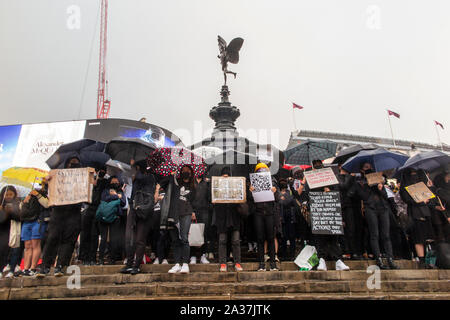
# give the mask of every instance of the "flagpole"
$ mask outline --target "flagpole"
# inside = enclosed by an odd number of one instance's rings
[[[296,108],[292,107],[293,117],[294,126],[296,131],[298,130],[296,125],[295,116],[295,110],[294,109]]]
[[[388,113],[388,119],[390,127],[391,134],[393,142],[394,147],[396,148],[396,145],[393,133],[391,122],[389,112]]]
[[[435,123],[435,127],[438,139],[438,142],[441,147],[441,151],[443,151],[443,145],[440,139],[440,137],[436,122]]]

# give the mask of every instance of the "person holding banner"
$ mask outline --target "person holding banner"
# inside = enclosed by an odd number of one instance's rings
[[[407,209],[408,215],[412,218],[413,222],[411,233],[411,240],[415,246],[416,253],[419,258],[419,267],[423,269],[432,267],[425,264],[425,245],[429,242],[433,241],[434,237],[434,232],[431,220],[431,209],[437,205],[435,199],[428,199],[423,202],[417,203],[409,193],[406,188],[417,183],[422,182],[426,184],[428,188],[432,187],[432,181],[428,179],[426,173],[422,170],[418,171],[414,169],[408,168],[402,172],[400,195],[402,199],[407,205]]]
[[[350,268],[340,259],[342,250],[340,249],[338,241],[338,236],[334,235],[312,234],[312,239],[317,251],[317,255],[319,259],[319,264],[316,270],[322,271],[326,271],[327,269],[325,258],[329,257],[331,259],[335,262],[335,269],[345,271],[350,270]],[[299,194],[306,193],[308,200],[310,197],[309,192],[323,192],[338,191],[340,187],[336,186],[328,186],[310,189],[308,184],[303,184],[299,187],[298,192]],[[323,164],[321,160],[316,159],[312,161],[313,170],[319,170],[324,168]]]
[[[231,241],[233,257],[236,271],[243,271],[241,264],[240,230],[241,217],[239,213],[239,204],[233,203],[217,203],[213,205],[214,215],[213,223],[217,228],[218,236],[220,272],[227,272],[227,242],[228,232],[231,231]],[[228,166],[224,166],[221,171],[221,177],[227,177],[231,175],[231,168]]]
[[[57,255],[58,257],[54,273],[57,277],[63,276],[64,270],[70,263],[77,239],[81,229],[81,203],[79,204],[53,206],[48,227],[49,233],[43,252],[43,260],[42,264],[37,270],[36,276],[41,278],[49,274],[50,268],[54,263]],[[75,156],[69,158],[65,161],[64,168],[82,168],[79,157]]]
[[[354,184],[354,188],[349,193],[350,196],[354,196],[363,201],[363,211],[367,221],[370,239],[370,245],[378,266],[382,269],[399,269],[393,260],[393,253],[390,235],[390,218],[389,214],[390,206],[388,202],[388,197],[383,182],[373,186],[369,186],[365,177],[367,175],[374,172],[371,163],[365,162],[360,164],[361,179],[360,179]],[[388,265],[385,265],[381,257],[380,240],[381,239],[387,259]]]
[[[274,225],[275,221],[274,217],[275,203],[279,198],[279,193],[277,188],[275,186],[276,182],[273,178],[271,191],[275,194],[275,201],[255,202],[255,213],[254,218],[255,226],[255,230],[257,237],[259,267],[257,271],[265,271],[264,250],[264,240],[267,240],[268,246],[270,266],[270,271],[276,271],[278,270],[275,259],[275,230]],[[255,168],[255,173],[270,172],[270,171],[267,165],[263,163],[258,163]],[[252,184],[249,189],[251,192],[255,191],[255,188]],[[250,194],[250,198],[254,199],[253,194]]]

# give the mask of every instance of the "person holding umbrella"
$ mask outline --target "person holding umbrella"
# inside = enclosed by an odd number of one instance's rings
[[[360,164],[361,179],[358,179],[353,188],[349,192],[349,196],[355,196],[363,201],[363,211],[367,221],[370,238],[370,244],[376,259],[377,265],[382,269],[398,269],[397,265],[394,263],[393,258],[392,246],[390,238],[390,221],[389,212],[390,208],[386,191],[382,183],[374,186],[369,186],[365,178],[365,175],[375,172],[370,162],[362,161]],[[381,239],[387,257],[388,267],[383,263],[379,243]]]
[[[433,227],[431,221],[431,211],[437,204],[433,199],[418,203],[412,198],[406,189],[409,186],[421,182],[425,183],[430,188],[433,186],[432,181],[428,179],[426,173],[422,170],[417,170],[412,168],[408,168],[402,171],[400,195],[402,199],[407,205],[407,209],[408,215],[412,218],[413,222],[411,233],[411,237],[419,260],[420,268],[429,268],[431,267],[425,264],[425,250],[424,248],[426,243],[433,241],[434,237]]]

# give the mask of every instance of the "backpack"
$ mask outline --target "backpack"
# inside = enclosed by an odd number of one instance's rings
[[[136,216],[140,219],[146,220],[145,219],[153,212],[154,204],[154,194],[152,193],[148,193],[140,190],[135,193],[133,201],[133,208],[136,213]]]
[[[120,201],[119,199],[108,202],[104,201],[101,201],[99,207],[97,208],[96,215],[96,219],[99,221],[106,223],[111,223],[115,221],[117,217],[118,208],[120,205]]]
[[[39,218],[41,211],[41,206],[38,201],[37,197],[32,196],[29,201],[28,203],[22,203],[21,211],[20,212],[20,220],[24,222],[31,222],[35,221]]]

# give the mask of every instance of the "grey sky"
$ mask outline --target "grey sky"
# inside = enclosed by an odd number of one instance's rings
[[[219,91],[223,81],[218,58],[217,34],[229,41],[237,35],[245,39],[238,65],[229,64],[229,69],[238,72],[237,80],[230,79],[231,102],[242,110],[236,125],[244,130],[280,128],[280,141],[271,141],[278,147],[285,148],[293,126],[291,101],[306,108],[296,112],[297,128],[312,130],[390,137],[386,107],[401,114],[401,119],[391,118],[395,138],[437,143],[433,119],[442,122],[447,129],[440,132],[442,141],[450,145],[450,18],[450,2],[446,0],[421,1],[417,0],[328,0],[314,1],[292,0],[273,1],[261,0],[172,0],[160,1],[138,0],[109,0],[108,62],[109,95],[112,101],[110,117],[136,119],[145,116],[150,122],[174,131],[178,128],[193,130],[195,121],[201,121],[204,130],[212,128],[214,123],[208,116],[210,108],[219,101]],[[98,33],[97,16],[100,0],[0,0],[0,125],[8,124],[80,119],[95,118],[98,74]],[[81,29],[70,30],[66,25],[69,15],[66,11],[71,4],[81,8]],[[92,39],[95,34],[94,44],[84,98],[80,106]],[[380,26],[373,24],[374,14],[371,5],[379,9]]]

